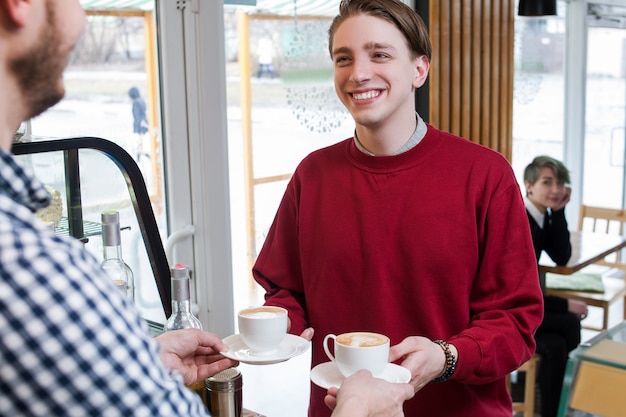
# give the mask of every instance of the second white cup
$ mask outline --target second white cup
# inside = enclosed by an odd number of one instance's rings
[[[338,335],[330,334],[324,337],[323,346],[325,351],[330,360],[334,362],[341,374],[347,377],[360,370],[365,369],[370,371],[374,377],[380,376],[384,371],[388,363],[390,345],[390,341],[388,337],[381,334],[369,332],[351,332]],[[334,342],[334,355],[330,353],[328,343],[331,338]]]
[[[288,314],[287,310],[281,307],[267,306],[261,306],[243,309],[238,314],[238,323],[240,335],[252,354],[259,355],[270,355],[276,351],[285,337],[287,332]]]

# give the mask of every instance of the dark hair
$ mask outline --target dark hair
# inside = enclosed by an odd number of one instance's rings
[[[339,6],[339,13],[333,20],[329,28],[329,51],[332,59],[333,41],[334,35],[337,29],[347,18],[362,14],[381,18],[393,24],[404,36],[407,42],[409,48],[413,54],[413,58],[424,55],[431,61],[432,57],[432,48],[427,27],[421,18],[418,13],[405,4],[398,0],[342,0]]]
[[[563,181],[568,185],[570,182],[570,178],[569,171],[565,165],[560,161],[549,156],[542,155],[535,157],[531,163],[525,168],[524,175],[524,181],[530,184],[535,184],[539,178],[541,170],[545,168],[551,168],[557,179]]]

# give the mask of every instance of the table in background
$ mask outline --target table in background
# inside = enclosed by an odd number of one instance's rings
[[[569,417],[577,410],[608,417],[624,417],[626,413],[626,342],[626,320],[620,324],[600,334],[571,352],[567,364],[560,401],[558,417]]]
[[[539,260],[539,272],[544,273],[549,272],[566,275],[572,274],[600,260],[626,246],[626,238],[622,236],[599,233],[575,231],[570,232],[570,240],[572,247],[572,255],[566,266],[558,266],[543,252]]]

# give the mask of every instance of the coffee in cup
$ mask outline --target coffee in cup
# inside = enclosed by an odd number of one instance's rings
[[[361,369],[365,369],[370,371],[374,377],[380,376],[383,372],[388,363],[390,343],[389,337],[378,333],[365,332],[351,332],[338,335],[330,334],[324,338],[323,345],[325,351],[330,360],[334,362],[341,374],[347,377]],[[330,353],[328,343],[331,338],[334,342],[334,355]]]
[[[241,310],[238,314],[238,321],[239,331],[243,341],[250,350],[250,353],[254,355],[271,355],[276,351],[285,337],[287,332],[288,313],[286,309],[280,307],[268,306],[261,306],[257,307],[252,307]]]

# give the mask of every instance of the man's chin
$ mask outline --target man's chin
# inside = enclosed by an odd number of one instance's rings
[[[59,103],[63,98],[65,94],[64,89],[56,94],[50,94],[41,98],[35,102],[32,102],[30,107],[31,107],[30,115],[26,119],[30,119],[40,115],[50,108]]]

